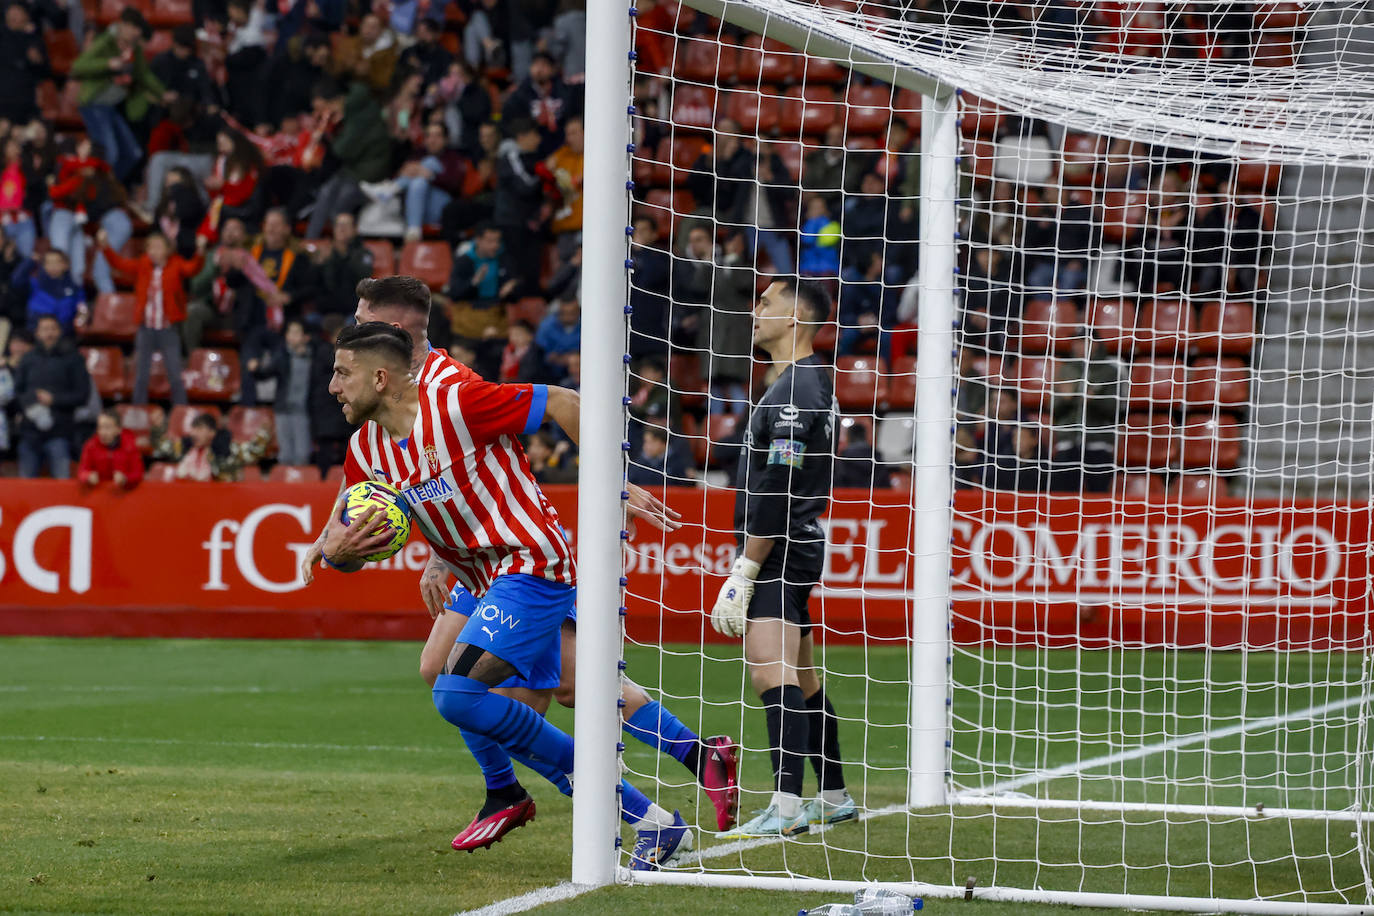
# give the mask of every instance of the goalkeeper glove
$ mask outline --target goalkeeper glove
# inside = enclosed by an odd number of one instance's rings
[[[746,629],[747,610],[755,588],[755,582],[760,570],[760,564],[740,556],[735,560],[730,575],[723,585],[713,608],[711,617],[713,628],[724,636],[741,637]]]

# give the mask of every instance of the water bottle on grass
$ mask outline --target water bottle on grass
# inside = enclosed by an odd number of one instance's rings
[[[856,892],[854,900],[857,911],[864,916],[908,916],[915,910],[921,909],[923,902],[920,898],[913,898],[901,892],[881,887],[868,887]]]
[[[798,910],[798,916],[862,916],[862,912],[855,904],[845,903],[830,903],[809,909]]]

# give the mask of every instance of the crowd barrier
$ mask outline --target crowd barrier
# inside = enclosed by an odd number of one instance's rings
[[[953,529],[954,640],[963,644],[1070,646],[1206,646],[1214,648],[1353,650],[1368,648],[1370,507],[1366,505],[1224,501],[1213,506],[962,491],[956,495]],[[431,623],[419,599],[418,579],[430,552],[418,533],[396,557],[351,576],[324,569],[308,587],[298,578],[298,563],[333,504],[334,485],[146,483],[132,492],[82,488],[73,482],[0,480],[0,633],[32,635],[423,639]],[[811,602],[827,642],[899,644],[910,630],[910,600],[924,584],[912,581],[912,515],[905,494],[838,491],[828,515],[828,552],[823,583]],[[667,500],[683,513],[684,528],[666,537],[641,525],[625,548],[628,633],[635,641],[716,641],[704,614],[733,560],[732,492],[670,489]],[[575,542],[577,527],[576,487],[545,488]]]

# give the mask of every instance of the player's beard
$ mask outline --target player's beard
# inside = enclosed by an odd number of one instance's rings
[[[364,393],[358,400],[345,402],[341,407],[344,411],[346,420],[356,426],[360,426],[370,420],[375,419],[381,404],[381,396],[375,392]]]

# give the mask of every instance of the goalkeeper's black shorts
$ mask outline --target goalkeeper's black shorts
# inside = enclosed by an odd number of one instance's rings
[[[811,633],[813,624],[809,611],[809,597],[814,587],[819,583],[824,563],[824,542],[798,542],[780,539],[761,568],[747,613],[749,619],[782,619],[800,627],[803,638]]]

